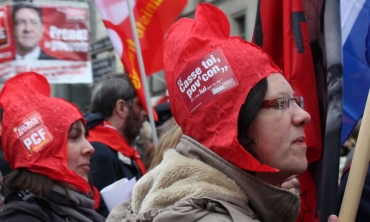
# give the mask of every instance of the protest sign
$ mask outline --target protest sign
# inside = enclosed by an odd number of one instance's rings
[[[92,76],[89,46],[89,16],[87,7],[46,5],[42,5],[26,2],[20,2],[12,5],[0,6],[0,82],[4,82],[9,78],[21,72],[35,71],[45,76],[50,83],[92,83]]]

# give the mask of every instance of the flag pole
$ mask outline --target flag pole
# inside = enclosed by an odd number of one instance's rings
[[[370,139],[369,135],[370,131],[370,90],[365,107],[364,114],[361,125],[352,163],[351,168],[346,186],[342,203],[340,210],[339,216],[339,220],[344,222],[349,221],[355,221],[360,200],[369,163],[370,155],[370,149],[368,149],[370,143]]]
[[[337,121],[342,119],[343,81],[343,63],[342,52],[341,29],[340,1],[336,0],[326,0],[323,4],[324,25],[323,29],[325,46],[326,68],[326,77],[321,81],[326,81],[327,91],[324,95],[326,94],[327,101],[324,143],[322,155],[322,169],[321,184],[317,182],[317,194],[316,196],[320,211],[320,217],[321,221],[326,221],[331,214],[337,214],[336,203],[336,196],[338,189],[338,185],[340,154],[342,121]],[[320,181],[317,177],[316,181]]]
[[[155,147],[157,147],[158,143],[157,133],[156,130],[155,126],[153,113],[152,108],[150,101],[152,101],[150,99],[147,81],[146,80],[146,74],[144,65],[142,55],[140,44],[135,23],[135,20],[133,11],[131,7],[131,0],[126,0],[128,8],[130,21],[133,35],[135,43],[136,51],[140,72],[142,83],[144,88],[146,103],[147,110],[150,123],[152,131],[153,141]]]

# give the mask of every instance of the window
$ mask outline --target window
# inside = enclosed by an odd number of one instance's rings
[[[159,71],[161,72],[155,73],[147,78],[148,79],[148,83],[151,96],[156,96],[160,94],[163,94],[166,90],[166,85],[164,71]]]
[[[238,35],[242,37],[244,39],[246,39],[246,18],[244,14],[234,18],[235,22],[236,22],[236,26]]]

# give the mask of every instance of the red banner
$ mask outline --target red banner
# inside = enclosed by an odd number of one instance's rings
[[[272,1],[260,0],[259,11],[254,36],[254,42],[270,55],[274,61],[283,71],[285,77],[292,87],[297,95],[302,95],[305,100],[305,109],[311,116],[311,123],[305,126],[306,142],[308,147],[307,152],[307,158],[309,164],[320,159],[322,151],[322,142],[321,123],[319,109],[319,100],[317,94],[315,70],[311,49],[306,17],[302,1],[290,1],[278,0]],[[312,174],[308,171],[299,177],[301,184],[301,212],[297,221],[305,221],[310,222],[319,221],[315,214],[316,208],[316,189]]]
[[[41,47],[44,51],[60,60],[87,61],[89,60],[89,43],[88,10],[87,8],[60,7],[56,8],[47,7],[43,7],[43,11],[44,37],[41,42]]]
[[[8,62],[13,60],[14,58],[16,47],[12,36],[13,30],[11,19],[11,7],[9,6],[2,6],[4,7],[0,7],[0,31],[1,29],[0,36],[0,63]]]
[[[163,42],[165,34],[171,25],[178,17],[186,5],[188,0],[131,0],[131,5],[135,16],[137,32],[139,37],[146,74],[150,75],[163,69]],[[119,55],[124,66],[132,82],[138,97],[147,111],[144,90],[142,85],[136,52],[135,44],[130,23],[128,7],[125,0],[95,0],[96,5],[104,22],[113,45],[116,51]],[[155,113],[155,120],[157,118]]]

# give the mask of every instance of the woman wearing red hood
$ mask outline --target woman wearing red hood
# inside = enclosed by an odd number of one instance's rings
[[[299,214],[300,204],[299,193],[282,188],[281,184],[288,179],[305,172],[307,164],[304,126],[310,122],[310,116],[303,108],[303,98],[297,95],[268,55],[263,52],[256,46],[238,37],[229,37],[230,27],[227,18],[223,12],[210,4],[199,4],[196,11],[195,19],[183,18],[171,27],[166,38],[164,46],[164,60],[171,110],[177,122],[184,134],[175,149],[169,149],[164,155],[162,162],[138,181],[133,192],[132,200],[116,207],[108,217],[108,221],[263,221],[280,221],[284,222],[295,221]]]
[[[90,155],[94,154],[94,149],[86,139],[87,133],[85,122],[78,108],[64,100],[50,97],[50,87],[45,77],[36,73],[24,73],[9,79],[5,84],[0,96],[0,106],[4,108],[2,127],[2,141],[4,156],[14,171],[3,178],[2,192],[6,195],[4,210],[0,214],[0,221],[98,221],[106,220],[94,211],[95,202],[92,198],[99,200],[98,195],[88,181]]]
[[[170,28],[164,46],[164,62],[171,109],[173,115],[184,134],[176,147],[165,152],[162,162],[139,180],[134,189],[132,199],[114,208],[106,221],[132,222],[137,221],[199,221],[204,222],[235,221],[294,222],[298,216],[300,209],[300,193],[283,188],[282,184],[288,180],[297,186],[299,182],[294,177],[304,172],[307,167],[306,148],[304,126],[310,122],[310,116],[303,108],[303,98],[297,95],[268,55],[255,45],[245,41],[239,37],[229,37],[230,27],[227,18],[224,13],[211,4],[198,4],[194,19],[182,18]]]

